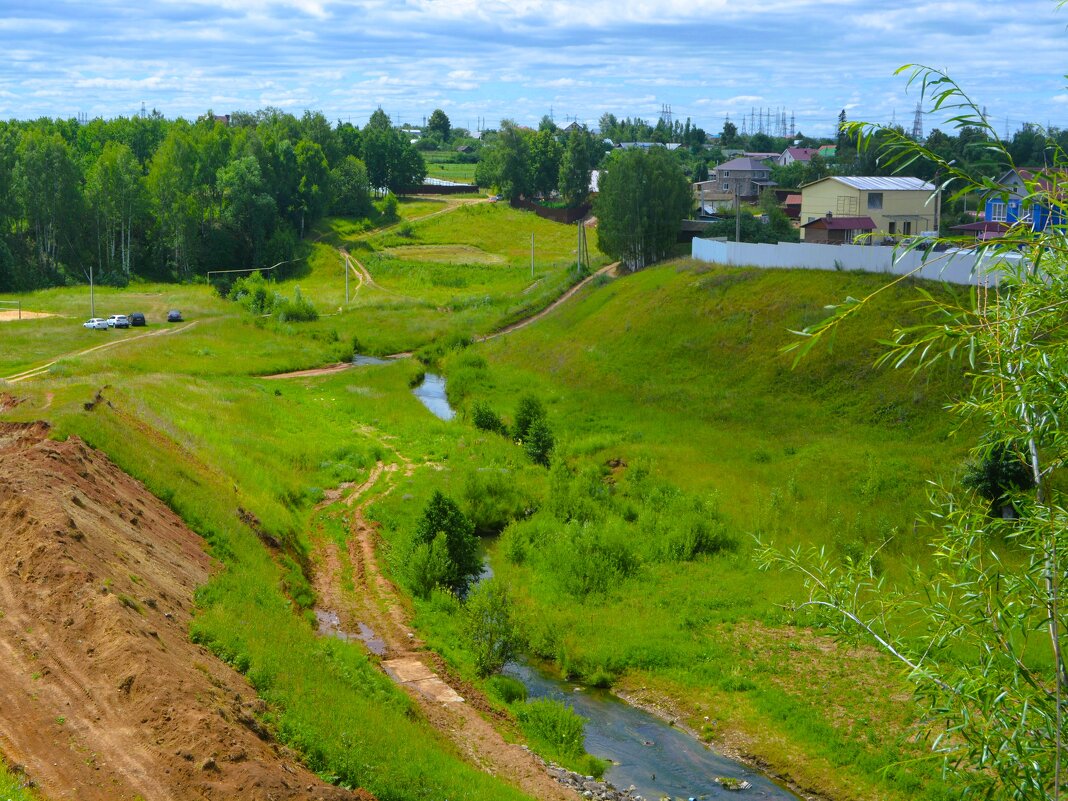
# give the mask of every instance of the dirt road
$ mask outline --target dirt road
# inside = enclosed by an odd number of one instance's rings
[[[474,688],[449,675],[441,658],[428,650],[411,628],[409,611],[402,594],[380,570],[376,549],[380,536],[366,518],[365,508],[377,494],[392,492],[397,474],[427,468],[416,465],[388,446],[396,460],[376,464],[368,479],[323,513],[342,515],[348,524],[348,538],[343,552],[334,541],[320,536],[315,543],[316,589],[320,601],[319,618],[323,635],[363,639],[384,670],[415,701],[424,716],[441,732],[452,739],[474,765],[515,785],[537,798],[552,801],[575,801],[578,796],[552,779],[536,759],[521,747],[507,742],[488,720],[495,714],[481,694]],[[348,590],[342,578],[351,569],[352,590]]]

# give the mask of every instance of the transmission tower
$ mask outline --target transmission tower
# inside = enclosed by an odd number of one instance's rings
[[[912,129],[911,136],[915,141],[919,141],[923,139],[923,114],[921,102],[917,102]]]
[[[791,139],[795,137],[797,132],[796,125],[796,121],[794,112],[792,110],[790,118],[789,135]]]
[[[662,107],[660,117],[670,129],[672,126],[672,115],[671,106],[668,104],[662,104]]]

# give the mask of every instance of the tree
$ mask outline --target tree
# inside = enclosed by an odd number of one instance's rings
[[[482,157],[476,169],[476,180],[481,187],[496,186],[501,194],[510,200],[532,194],[530,171],[531,154],[528,138],[515,122],[508,120],[502,120],[499,131],[491,143],[483,150]]]
[[[504,585],[495,579],[489,579],[478,584],[467,598],[463,608],[463,631],[469,647],[474,656],[476,673],[483,678],[498,672],[517,655],[521,642],[511,600]]]
[[[401,132],[393,128],[389,118],[382,109],[376,109],[361,134],[363,157],[371,184],[376,194],[385,189],[395,193],[400,193],[420,183],[426,174],[426,166],[422,157]]]
[[[514,420],[512,434],[514,439],[519,442],[525,439],[536,422],[544,420],[546,415],[544,407],[540,400],[532,395],[524,395],[519,401]]]
[[[330,184],[332,191],[331,209],[333,213],[346,216],[359,217],[366,216],[371,210],[370,186],[366,167],[362,161],[354,156],[349,155],[332,171]]]
[[[558,183],[559,192],[569,207],[577,207],[588,200],[593,160],[591,136],[584,130],[573,129],[569,135],[560,160]]]
[[[161,243],[166,243],[167,266],[181,278],[190,272],[193,262],[193,247],[199,213],[193,193],[194,156],[187,131],[173,127],[153,156],[146,181]]]
[[[556,138],[555,131],[543,128],[529,137],[530,167],[530,188],[535,193],[546,197],[558,186],[561,161],[561,147]]]
[[[303,139],[298,142],[295,152],[299,176],[298,195],[300,214],[299,234],[303,239],[306,217],[314,221],[319,219],[325,212],[330,200],[330,176],[328,160],[319,144]]]
[[[535,463],[549,468],[551,456],[555,446],[555,438],[544,417],[535,421],[530,427],[526,437],[523,441],[524,450],[529,458]]]
[[[595,213],[599,220],[598,247],[609,257],[621,260],[632,271],[667,256],[675,244],[682,220],[688,216],[693,206],[693,192],[677,160],[666,149],[657,147],[645,150],[635,148],[619,151],[611,156],[602,167],[599,179],[599,192],[595,205]]]
[[[16,152],[16,162],[13,176],[16,194],[32,235],[38,271],[41,276],[56,275],[61,272],[61,257],[63,249],[70,253],[77,237],[81,203],[80,178],[66,142],[57,132],[51,134],[30,130],[24,134]]]
[[[482,566],[478,551],[478,542],[473,526],[455,502],[439,491],[435,491],[424,510],[415,532],[414,544],[431,546],[438,537],[443,537],[448,563],[444,568],[440,584],[461,595],[465,593],[472,579],[480,573]],[[435,564],[440,563],[440,558],[435,558]]]
[[[725,120],[720,137],[721,146],[730,148],[737,142],[738,136],[738,130],[736,125],[729,120]]]
[[[223,197],[223,220],[230,225],[243,242],[244,265],[256,265],[260,263],[261,256],[277,212],[274,199],[266,192],[258,162],[251,156],[246,156],[230,163],[219,172],[218,181]]]
[[[133,232],[136,220],[144,210],[144,191],[141,168],[132,152],[125,144],[108,142],[87,176],[87,199],[94,215],[97,235],[97,265],[107,272],[120,271],[126,281],[131,278]]]
[[[427,121],[426,128],[427,132],[438,135],[443,143],[447,143],[449,141],[451,129],[451,123],[444,111],[439,108],[433,111]]]
[[[821,552],[763,550],[762,563],[788,566],[803,573],[810,594],[805,607],[829,612],[826,622],[872,639],[905,667],[924,710],[934,747],[964,796],[1019,801],[1050,801],[1064,796],[1068,674],[1064,651],[1068,612],[1061,596],[1068,542],[1068,506],[1059,476],[1068,461],[1068,432],[1061,423],[1068,413],[1068,340],[1063,311],[1068,291],[1068,246],[1063,233],[1066,152],[1052,144],[1052,167],[1025,183],[1024,206],[1060,210],[1060,222],[1037,232],[1024,221],[982,247],[999,274],[997,287],[973,293],[967,302],[947,294],[922,292],[926,322],[896,330],[880,362],[922,370],[956,356],[967,359],[970,383],[953,411],[985,429],[984,444],[975,451],[975,459],[1001,463],[1000,453],[1019,451],[1030,480],[998,480],[999,498],[1015,507],[1019,519],[991,518],[988,492],[962,491],[948,482],[937,489],[932,519],[935,532],[928,568],[916,576],[920,594],[890,587],[875,577],[870,556],[838,564]],[[849,123],[842,130],[865,147],[878,141],[885,165],[901,167],[921,158],[933,162],[952,201],[968,193],[1001,194],[1006,190],[894,130],[864,123]],[[999,158],[1012,166],[1012,156],[980,110],[943,71],[912,65],[911,80],[960,131],[975,129]],[[796,350],[801,355],[865,305],[863,298],[838,305],[829,319],[807,329]]]

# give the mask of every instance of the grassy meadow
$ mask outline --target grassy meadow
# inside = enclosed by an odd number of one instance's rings
[[[246,674],[270,707],[267,722],[323,776],[371,790],[380,798],[519,798],[518,793],[463,761],[379,672],[360,646],[315,635],[309,558],[312,527],[346,536],[314,510],[328,488],[365,479],[376,462],[402,455],[418,466],[369,509],[385,539],[383,563],[402,587],[407,583],[405,556],[417,520],[435,489],[455,498],[483,536],[496,576],[510,588],[529,654],[553,661],[569,678],[663,702],[708,739],[767,764],[799,785],[834,799],[948,798],[933,764],[912,741],[914,712],[899,672],[875,652],[830,642],[792,609],[802,590],[796,578],[758,571],[752,557],[755,536],[784,545],[819,544],[843,559],[884,543],[879,569],[896,579],[923,553],[926,481],[953,477],[972,441],[942,410],[962,380],[955,367],[918,378],[872,367],[880,338],[909,314],[910,286],[889,291],[840,331],[833,349],[815,352],[795,370],[780,351],[793,330],[823,317],[826,304],[879,287],[880,276],[716,268],[681,260],[616,279],[599,280],[537,325],[469,347],[467,341],[545,307],[574,281],[575,229],[492,203],[416,200],[400,204],[398,221],[329,219],[308,239],[306,264],[274,290],[291,297],[298,287],[320,312],[315,322],[285,323],[247,313],[205,285],[142,285],[97,291],[97,313],[144,311],[148,329],[87,332],[88,290],[72,287],[23,296],[24,308],[62,316],[0,325],[0,377],[55,361],[41,377],[0,387],[24,399],[4,419],[49,419],[57,436],[80,435],[142,481],[203,536],[221,568],[200,592],[192,636]],[[557,443],[549,469],[533,463],[511,439],[472,425],[474,403],[485,403],[509,422],[524,394],[541,399]],[[456,597],[436,592],[412,602],[421,636],[466,679],[478,683]],[[413,374],[431,367],[445,374],[458,418],[447,424],[431,416],[409,392]],[[348,359],[354,351],[376,354],[416,351],[423,357],[314,377],[269,381],[260,376]],[[352,272],[347,304],[341,248],[360,261],[375,281],[364,285]],[[183,309],[186,328],[158,322],[169,307]],[[530,234],[537,244],[534,278],[529,263]],[[84,408],[98,391],[110,403]]]

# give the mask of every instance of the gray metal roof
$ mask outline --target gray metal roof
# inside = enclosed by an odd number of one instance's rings
[[[833,180],[841,182],[853,188],[860,190],[891,191],[897,190],[916,191],[920,190],[933,192],[936,187],[932,184],[917,178],[909,177],[872,177],[850,176],[833,176]]]

